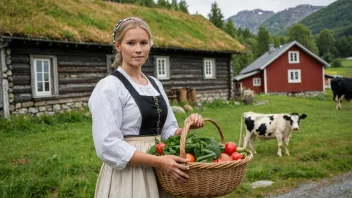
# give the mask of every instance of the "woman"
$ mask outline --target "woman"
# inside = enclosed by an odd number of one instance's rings
[[[181,182],[187,182],[188,176],[183,171],[188,170],[187,160],[174,155],[157,156],[146,154],[146,150],[155,143],[155,136],[165,139],[174,135],[181,135],[182,129],[178,125],[160,81],[152,77],[147,77],[140,71],[148,56],[152,43],[152,36],[148,25],[142,20],[138,18],[128,18],[119,21],[114,30],[113,41],[117,54],[113,65],[119,67],[114,73],[99,81],[94,90],[89,100],[89,107],[92,114],[93,124],[93,140],[98,157],[104,162],[99,175],[96,187],[95,197],[101,198],[106,197],[165,197],[170,196],[158,187],[153,167],[161,169],[169,174],[172,178]],[[184,122],[193,121],[192,128],[203,127],[204,121],[199,114],[191,114]]]

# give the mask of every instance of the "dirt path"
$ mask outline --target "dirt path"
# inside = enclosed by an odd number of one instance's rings
[[[266,198],[295,198],[299,197],[310,198],[352,198],[352,171],[349,172],[342,175],[327,179],[323,179],[323,180],[319,182],[315,182],[301,185],[300,187],[291,191],[292,192],[277,195],[268,197]]]

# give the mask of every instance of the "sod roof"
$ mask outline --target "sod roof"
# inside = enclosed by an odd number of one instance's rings
[[[1,15],[0,20],[0,34],[6,36],[22,37],[33,39],[43,39],[76,42],[85,42],[107,44],[111,43],[113,29],[117,21],[126,17],[135,16],[142,18],[149,24],[153,35],[154,45],[156,47],[183,48],[188,49],[218,51],[240,52],[245,50],[244,46],[221,30],[215,27],[214,25],[201,15],[191,15],[184,13],[171,10],[144,7],[97,0],[19,0],[4,1],[6,0],[0,0],[0,11]]]

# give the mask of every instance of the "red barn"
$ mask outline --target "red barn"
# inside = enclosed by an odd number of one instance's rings
[[[329,67],[329,64],[311,52],[302,45],[296,41],[292,41],[275,49],[272,43],[269,46],[269,50],[240,72],[240,74],[234,77],[235,89],[250,89],[257,93],[294,93],[317,92],[324,92],[325,88],[324,67]]]

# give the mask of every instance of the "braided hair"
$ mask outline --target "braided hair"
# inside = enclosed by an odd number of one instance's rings
[[[153,44],[152,35],[148,24],[143,20],[137,17],[130,17],[118,21],[115,27],[112,35],[113,37],[112,41],[113,43],[113,52],[116,53],[114,63],[113,61],[112,67],[116,68],[120,66],[121,65],[123,60],[121,52],[117,50],[116,49],[115,43],[119,43],[120,44],[126,32],[130,29],[134,28],[139,27],[143,29],[148,33],[150,41],[150,45],[152,46]]]

